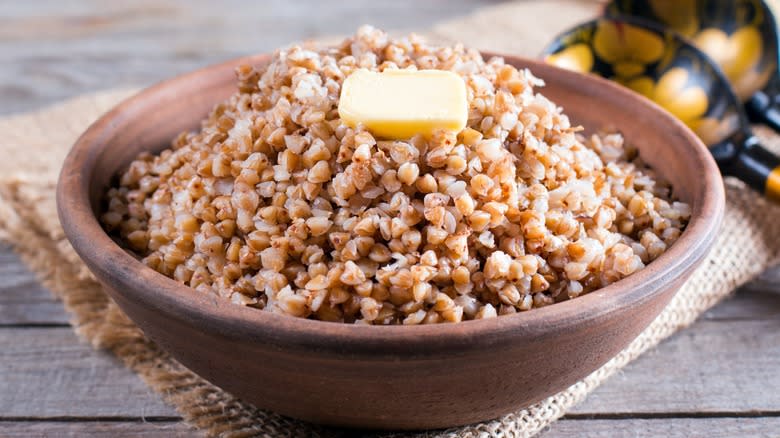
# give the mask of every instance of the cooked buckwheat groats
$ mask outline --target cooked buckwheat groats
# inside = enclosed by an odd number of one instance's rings
[[[160,155],[143,154],[133,161],[107,193],[107,207],[101,219],[106,229],[150,267],[193,288],[193,293],[218,295],[237,304],[292,316],[362,324],[417,324],[461,321],[510,314],[571,299],[626,277],[661,255],[680,235],[690,216],[690,206],[672,200],[670,187],[660,181],[618,134],[584,137],[555,104],[533,90],[544,82],[496,57],[484,62],[479,52],[458,45],[443,47],[428,46],[416,35],[394,40],[378,30],[366,26],[338,46],[318,50],[295,46],[277,52],[267,66],[239,66],[237,92],[213,110],[197,133],[183,133]],[[338,104],[343,79],[359,68],[377,71],[389,69],[440,69],[454,72],[465,81],[468,106],[467,126],[459,132],[439,131],[400,140],[377,139],[361,125],[351,129],[339,119]]]

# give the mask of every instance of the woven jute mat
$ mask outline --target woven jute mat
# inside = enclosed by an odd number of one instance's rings
[[[77,98],[36,112],[0,119],[0,224],[0,238],[12,244],[23,260],[39,277],[43,284],[59,297],[72,317],[72,324],[78,334],[95,347],[112,352],[178,411],[188,423],[212,436],[236,437],[259,436],[341,436],[344,432],[314,426],[254,408],[195,375],[149,341],[107,296],[76,255],[65,238],[56,214],[54,194],[57,175],[62,161],[69,148],[90,123],[116,103],[132,94],[135,90],[114,90]],[[657,319],[623,351],[594,373],[567,389],[539,403],[491,421],[444,431],[427,432],[416,436],[440,437],[532,436],[559,418],[608,378],[643,353],[688,324],[735,289],[778,260],[780,239],[780,208],[769,203],[737,181],[727,180],[727,209],[719,239],[713,251]],[[461,40],[475,47],[534,56],[548,39],[558,31],[595,13],[593,2],[554,2],[530,1],[490,8],[469,17],[434,26],[432,34],[437,39]],[[757,131],[766,146],[780,153],[780,136],[759,127]],[[555,10],[555,21],[529,18],[550,16],[550,8]]]

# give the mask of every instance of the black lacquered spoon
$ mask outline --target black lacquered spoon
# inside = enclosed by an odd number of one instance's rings
[[[640,19],[627,18],[599,18],[577,26],[558,36],[544,51],[546,62],[580,72],[596,74],[617,82],[646,96],[669,111],[690,127],[709,148],[724,174],[738,177],[773,200],[780,202],[780,159],[760,145],[757,138],[752,133],[746,113],[723,73],[707,56],[671,29],[666,29]]]
[[[625,15],[643,18],[673,29],[685,37],[717,63],[730,82],[737,96],[743,102],[751,120],[767,124],[780,132],[780,77],[778,73],[778,32],[775,18],[767,4],[761,0],[612,0],[605,6],[605,15],[615,17]]]

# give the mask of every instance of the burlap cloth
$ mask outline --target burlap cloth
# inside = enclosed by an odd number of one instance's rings
[[[10,243],[45,285],[60,298],[72,317],[72,324],[78,334],[95,347],[111,351],[181,413],[187,422],[213,436],[340,436],[342,431],[321,428],[259,410],[235,398],[192,373],[155,346],[110,300],[76,255],[65,238],[56,216],[54,192],[59,167],[70,146],[91,122],[116,103],[132,94],[133,90],[114,90],[71,100],[36,112],[0,119],[0,234],[0,238]],[[594,373],[567,389],[537,404],[492,421],[444,431],[428,432],[424,436],[462,437],[505,436],[531,436],[559,418],[614,373],[673,333],[690,324],[702,313],[777,260],[780,247],[780,208],[766,202],[738,181],[728,180],[727,185],[727,208],[722,230],[714,250],[658,318],[626,349]],[[440,39],[460,39],[473,46],[534,56],[546,41],[559,30],[596,12],[591,2],[538,1],[506,5],[486,9],[472,16],[434,26],[433,35]],[[768,147],[780,152],[780,136],[759,128],[758,133]],[[550,16],[551,7],[554,20],[537,18]]]

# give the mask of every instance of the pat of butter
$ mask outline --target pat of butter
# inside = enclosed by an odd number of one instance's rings
[[[429,135],[438,129],[458,132],[466,126],[468,108],[465,84],[462,78],[453,72],[440,70],[388,70],[377,72],[361,69],[355,71],[345,79],[341,92],[338,109],[340,117],[345,124],[353,128],[362,123],[374,136],[389,139],[407,139],[417,134]]]

